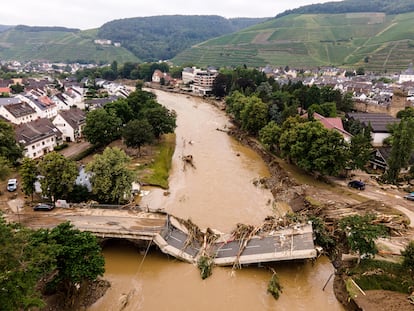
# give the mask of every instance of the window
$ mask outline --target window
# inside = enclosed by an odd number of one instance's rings
[[[35,148],[35,146],[33,144],[32,147],[33,151]]]

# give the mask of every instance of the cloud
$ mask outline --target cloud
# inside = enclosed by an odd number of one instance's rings
[[[0,12],[0,20],[2,25],[13,25],[22,24],[34,26],[61,26],[85,29],[96,28],[112,20],[125,18],[161,15],[217,15],[229,18],[236,17],[271,17],[286,10],[313,3],[327,1],[296,0],[286,1],[262,0],[258,3],[251,0],[211,0],[207,1],[169,0],[160,0],[149,2],[125,0],[110,1],[102,0],[44,0],[40,1],[26,0],[18,0],[18,2],[8,1],[2,4]]]

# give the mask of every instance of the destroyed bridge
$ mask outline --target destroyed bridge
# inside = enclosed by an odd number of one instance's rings
[[[90,232],[96,236],[105,239],[116,238],[139,242],[146,242],[152,245],[156,245],[162,252],[187,262],[194,263],[202,256],[207,256],[212,259],[214,264],[220,266],[243,265],[247,264],[315,258],[317,254],[313,240],[312,224],[288,224],[284,221],[272,219],[266,219],[262,226],[256,227],[239,224],[232,233],[225,234],[209,229],[203,232],[189,220],[185,221],[165,213],[153,212],[139,212],[141,213],[114,216],[90,215],[80,215],[76,213],[69,213],[58,216],[72,223],[76,229]]]

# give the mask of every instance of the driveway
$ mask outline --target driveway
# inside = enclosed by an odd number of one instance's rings
[[[79,143],[74,142],[70,143],[68,147],[60,151],[60,153],[66,157],[71,157],[76,155],[82,152],[92,146],[89,142],[85,141],[83,141]]]

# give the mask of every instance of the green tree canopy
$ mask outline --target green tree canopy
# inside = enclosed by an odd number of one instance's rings
[[[275,121],[271,121],[264,127],[260,130],[259,134],[259,138],[262,144],[264,145],[267,150],[274,151],[275,147],[278,145],[280,136],[281,134],[281,129],[277,124]]]
[[[280,148],[282,153],[303,169],[309,172],[318,172],[324,175],[336,175],[342,171],[346,166],[348,158],[348,146],[341,135],[335,131],[325,129],[321,123],[317,121],[311,121],[303,123],[289,121],[288,130],[284,131],[280,138]]]
[[[385,174],[386,180],[391,183],[396,183],[398,179],[401,169],[408,166],[409,160],[414,149],[414,140],[412,139],[414,136],[414,118],[403,118],[397,126],[395,126],[392,135],[392,146],[390,156],[388,160],[389,168]]]
[[[10,165],[9,161],[3,156],[0,156],[0,180],[5,180],[10,173],[11,172]]]
[[[371,142],[370,130],[366,129],[365,133],[361,133],[356,135],[351,138],[350,153],[350,166],[353,168],[363,169],[370,159],[372,155],[373,150]]]
[[[410,272],[410,273],[414,274],[414,241],[412,240],[407,246],[401,253],[401,254],[403,257],[403,266],[409,270]]]
[[[126,99],[119,99],[113,102],[109,103],[107,103],[104,107],[104,109],[111,115],[115,115],[121,120],[122,124],[128,123],[132,118],[133,120],[134,114],[132,109],[129,105]]]
[[[259,97],[255,96],[250,96],[252,97],[248,97],[247,102],[240,113],[241,121],[241,126],[243,130],[245,130],[251,134],[257,135],[262,128],[268,123],[268,108],[267,104],[262,101]]]
[[[32,231],[23,227],[13,224],[7,224],[0,215],[0,281],[1,287],[0,294],[1,310],[26,310],[37,307],[42,307],[45,305],[37,289],[37,285],[40,279],[50,273],[55,267],[56,262],[55,257],[55,245],[52,243],[46,243],[37,240]]]
[[[86,115],[86,124],[83,130],[83,134],[88,141],[93,144],[106,145],[120,137],[120,128],[122,123],[121,119],[116,116],[114,112],[108,112],[104,109],[97,109],[90,112]]]
[[[76,309],[76,302],[79,295],[84,292],[82,288],[87,287],[90,282],[95,280],[104,273],[104,258],[102,254],[101,248],[95,236],[88,232],[82,232],[74,227],[68,222],[59,225],[51,230],[39,230],[35,235],[38,241],[56,246],[54,247],[56,262],[56,272],[49,284],[50,287],[64,294],[65,296],[66,307],[72,309]]]
[[[145,110],[144,115],[153,129],[153,133],[156,138],[160,138],[161,135],[169,133],[173,133],[176,127],[176,113],[167,109],[166,107],[159,105],[158,107],[150,108]]]
[[[137,148],[140,154],[140,147],[146,144],[150,144],[155,140],[154,132],[153,128],[147,119],[138,120],[131,120],[122,130],[122,135],[124,142],[128,147]]]
[[[101,155],[95,155],[92,162],[88,163],[85,170],[92,173],[91,182],[94,195],[95,193],[100,201],[106,203],[119,203],[123,201],[125,197],[131,193],[132,183],[134,180],[134,175],[132,171],[128,169],[128,165],[130,162],[130,158],[125,153],[125,152],[118,148],[106,148]]]
[[[24,194],[28,196],[31,196],[33,201],[33,194],[35,191],[35,183],[37,179],[37,167],[36,162],[32,159],[25,157],[22,162],[22,164],[20,168],[20,173],[22,181],[22,183],[21,187]]]
[[[12,125],[0,119],[0,155],[7,159],[13,164],[20,158],[21,158],[23,149],[17,144],[15,137],[15,133]]]
[[[402,119],[409,118],[413,118],[414,116],[414,108],[412,107],[407,107],[403,110],[401,110],[397,113],[396,117]]]
[[[50,198],[55,202],[57,198],[65,198],[67,194],[71,192],[78,174],[78,170],[75,162],[66,158],[62,155],[56,152],[51,152],[46,155],[39,164],[39,173],[44,177],[40,179],[42,194]]]
[[[374,224],[374,220],[375,220],[377,216],[370,214],[362,216],[358,215],[348,216],[340,220],[339,228],[345,233],[350,249],[356,252],[358,252],[360,257],[363,256],[371,257],[378,252],[377,248],[375,244],[375,239],[382,237],[386,235],[386,228],[382,225]]]

